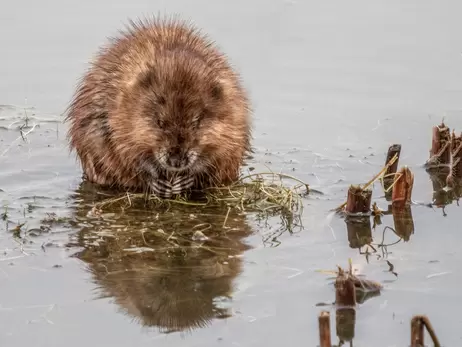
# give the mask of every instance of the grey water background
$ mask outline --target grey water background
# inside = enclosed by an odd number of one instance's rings
[[[153,343],[168,346],[278,346],[282,344],[314,346],[318,343],[317,318],[319,302],[333,302],[334,293],[329,276],[316,271],[346,266],[348,257],[369,278],[385,283],[383,294],[358,307],[354,346],[404,346],[409,344],[409,319],[416,313],[428,314],[444,346],[457,346],[461,344],[460,285],[460,209],[455,202],[442,210],[413,205],[415,232],[408,241],[389,248],[388,260],[394,264],[398,279],[389,273],[385,260],[371,257],[370,261],[349,246],[345,223],[328,211],[344,201],[349,184],[366,182],[381,169],[389,143],[403,144],[400,165],[408,164],[415,174],[414,201],[431,202],[433,187],[421,164],[427,159],[432,127],[443,119],[452,128],[462,131],[462,3],[455,1],[191,1],[12,1],[2,5],[0,23],[0,202],[8,208],[9,226],[0,226],[0,342],[2,346],[82,346],[147,346]],[[236,217],[236,229],[243,233],[218,242],[234,252],[228,259],[240,259],[240,263],[219,259],[226,280],[213,281],[217,274],[185,274],[183,285],[192,276],[199,285],[206,283],[200,291],[214,313],[221,306],[232,312],[227,319],[210,319],[207,326],[167,334],[141,323],[137,293],[149,294],[148,288],[131,292],[130,285],[149,280],[135,276],[108,281],[91,272],[101,264],[120,270],[112,255],[97,261],[94,255],[79,258],[71,256],[88,242],[105,237],[100,232],[136,222],[131,220],[105,221],[105,230],[83,216],[77,225],[54,223],[43,232],[33,232],[22,246],[10,232],[17,223],[27,222],[28,230],[38,230],[50,212],[66,219],[76,207],[75,191],[80,183],[80,170],[73,156],[68,154],[62,115],[76,83],[96,49],[121,28],[127,19],[157,13],[177,14],[192,20],[218,42],[241,74],[253,100],[256,156],[250,164],[258,169],[288,172],[324,192],[323,196],[313,195],[304,201],[303,230],[283,234],[277,218],[263,225],[254,216]],[[68,244],[83,229],[98,236],[81,240],[79,247]],[[394,225],[389,215],[373,234],[379,243],[384,225]],[[25,142],[19,132],[27,114],[29,133]],[[387,206],[377,185],[373,198],[383,207]],[[143,260],[143,266],[166,266],[163,260]],[[199,256],[184,265],[192,267],[203,260]],[[97,298],[103,287],[110,294],[103,298]],[[146,221],[152,214],[147,213],[139,218]],[[161,293],[158,285],[151,294]]]

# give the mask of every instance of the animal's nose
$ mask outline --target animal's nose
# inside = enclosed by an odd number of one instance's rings
[[[170,153],[170,154],[167,159],[167,162],[169,166],[177,168],[181,167],[187,164],[187,157],[184,151],[179,148],[173,148]]]
[[[181,160],[179,156],[177,155],[170,155],[167,161],[169,166],[177,168],[181,166]]]

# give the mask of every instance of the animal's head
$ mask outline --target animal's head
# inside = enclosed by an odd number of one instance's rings
[[[216,66],[205,62],[202,58],[182,52],[166,55],[149,65],[144,66],[130,82],[128,90],[119,100],[119,114],[120,122],[119,131],[124,132],[124,143],[130,143],[143,157],[155,160],[156,164],[168,172],[204,172],[209,167],[215,166],[217,158],[223,159],[239,156],[247,144],[249,128],[247,113],[247,98],[238,87],[236,77],[231,73],[229,68],[221,63]]]

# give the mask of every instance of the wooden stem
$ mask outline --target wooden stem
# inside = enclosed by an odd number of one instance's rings
[[[345,210],[347,214],[352,214],[352,215],[356,214],[367,213],[366,214],[371,212],[371,206],[372,190],[368,189],[364,190],[359,186],[351,185],[348,191],[348,196],[346,205]]]
[[[340,268],[338,270],[338,274],[335,282],[336,294],[336,306],[339,307],[336,311],[336,331],[337,335],[341,341],[351,341],[354,337],[355,324],[356,312],[355,308],[356,304],[356,289],[354,281],[354,277],[350,274],[351,270],[351,263],[349,272],[346,272]]]
[[[421,315],[415,315],[411,320],[411,347],[424,347],[424,329],[425,327],[430,336],[432,340],[434,347],[442,347],[437,337],[433,327],[429,320],[427,316]]]
[[[392,204],[397,207],[401,207],[403,208],[411,204],[412,193],[414,180],[414,175],[407,166],[404,166],[399,172],[396,178],[396,181],[393,188],[392,199]]]
[[[331,340],[330,319],[330,313],[327,311],[322,311],[319,316],[318,319],[319,325],[320,343],[320,347],[331,347]]]
[[[434,345],[434,347],[441,347],[441,345],[436,335],[436,333],[433,327],[428,318],[429,317],[424,316],[420,316],[420,318],[430,336]]]
[[[402,146],[399,144],[394,144],[389,147],[386,158],[385,165],[390,162],[390,161],[395,155],[396,153],[397,157],[397,158],[392,165],[388,167],[384,175],[387,176],[396,173],[398,166],[401,150]]]
[[[391,199],[392,190],[390,188],[394,181],[394,175],[397,171],[402,146],[399,144],[392,144],[388,149],[385,164],[386,166],[390,162],[392,158],[396,155],[396,159],[392,165],[388,166],[384,174],[383,183],[383,187],[385,195],[387,201],[390,201]]]
[[[443,123],[440,125],[432,128],[432,146],[430,152],[430,157],[427,162],[427,166],[433,167],[446,166],[450,164],[451,160],[451,138],[450,129]]]
[[[335,282],[336,294],[336,305],[340,306],[355,307],[356,303],[356,290],[354,281],[353,277],[341,269],[339,269],[339,272]]]
[[[462,179],[462,135],[458,136],[453,132],[451,140],[451,146],[452,160],[451,165],[450,172],[446,180],[446,182],[449,187],[453,187],[459,183]]]
[[[414,316],[411,321],[411,347],[424,347],[424,325],[420,316]]]

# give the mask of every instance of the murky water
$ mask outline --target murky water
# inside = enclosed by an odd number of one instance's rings
[[[348,258],[369,278],[382,282],[385,287],[380,296],[367,300],[356,312],[354,346],[408,346],[410,318],[416,314],[427,314],[444,346],[458,346],[461,340],[458,285],[462,279],[458,266],[461,259],[460,208],[455,201],[444,209],[412,205],[413,229],[404,229],[405,242],[390,231],[383,232],[385,226],[396,227],[391,214],[371,234],[376,252],[351,236],[344,221],[328,212],[344,201],[349,184],[366,182],[382,169],[388,145],[400,142],[403,147],[400,165],[408,165],[415,174],[414,201],[428,203],[433,199],[433,184],[421,165],[428,157],[432,127],[444,118],[449,127],[462,131],[462,40],[461,3],[454,1],[269,1],[205,1],[63,2],[49,0],[9,2],[0,12],[0,201],[3,209],[0,227],[0,342],[2,346],[146,346],[150,345],[227,346],[316,346],[318,342],[317,314],[327,308],[335,318],[335,309],[317,303],[331,303],[335,297],[331,277],[316,270],[334,270],[337,264],[346,267]],[[278,216],[263,220],[256,215],[195,207],[147,210],[137,206],[127,209],[114,208],[92,215],[92,203],[101,197],[91,188],[81,186],[80,171],[73,156],[68,153],[61,116],[87,60],[108,35],[113,35],[127,18],[156,12],[177,13],[194,20],[217,40],[242,74],[254,102],[256,156],[248,164],[260,171],[269,169],[290,173],[325,193],[304,198],[303,227],[288,231]],[[384,210],[388,206],[379,185],[374,186],[374,199]],[[389,272],[387,260],[393,264],[398,277]],[[207,239],[193,237],[198,229]],[[393,244],[382,250],[377,244]]]

